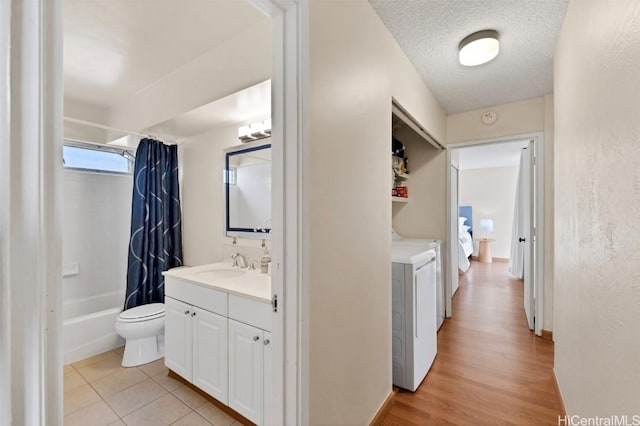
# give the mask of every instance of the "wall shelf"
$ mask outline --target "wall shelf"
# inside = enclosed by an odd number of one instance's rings
[[[402,197],[392,196],[392,202],[397,202],[406,203],[410,200],[406,197]]]

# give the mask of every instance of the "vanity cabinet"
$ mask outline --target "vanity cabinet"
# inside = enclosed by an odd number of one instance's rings
[[[227,333],[228,327],[228,319],[219,315],[201,309],[195,308],[193,319],[193,384],[206,392],[221,402],[227,403],[228,397],[228,337]]]
[[[265,332],[257,328],[229,319],[229,406],[255,423],[259,423],[263,415],[264,362],[264,347],[270,343],[265,337]]]
[[[262,419],[270,418],[267,409],[271,406],[269,396],[271,392],[265,392],[265,384],[268,389],[272,381],[271,373],[272,363],[270,333],[265,330],[270,329],[271,309],[269,303],[263,303],[229,294],[229,406],[255,423],[262,424]]]
[[[269,300],[248,297],[197,284],[165,273],[165,365],[180,376],[260,426],[270,417],[272,372],[272,348],[270,335],[272,312]]]
[[[179,375],[191,382],[192,380],[192,321],[190,315],[191,306],[187,304],[165,296],[165,365]]]
[[[169,297],[165,297],[165,365],[176,373],[206,392],[221,402],[227,404],[228,398],[227,392],[228,350],[227,324],[228,318]]]

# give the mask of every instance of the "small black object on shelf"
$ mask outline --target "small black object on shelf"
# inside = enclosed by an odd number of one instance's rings
[[[393,139],[392,137],[392,155],[395,156],[402,158],[404,157],[405,149],[403,143],[394,137]]]

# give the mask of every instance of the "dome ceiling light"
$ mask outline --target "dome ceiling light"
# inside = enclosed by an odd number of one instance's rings
[[[498,37],[498,32],[494,30],[484,30],[469,35],[462,40],[459,45],[459,61],[462,66],[477,66],[488,62],[494,59],[499,53],[500,47]]]

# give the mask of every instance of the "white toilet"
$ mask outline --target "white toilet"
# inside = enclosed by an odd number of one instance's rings
[[[124,353],[122,363],[122,367],[132,367],[148,363],[164,357],[164,328],[165,306],[163,303],[153,303],[135,307],[124,311],[118,316],[115,327],[117,333],[126,340]]]

